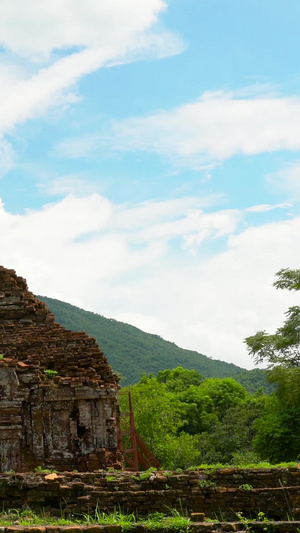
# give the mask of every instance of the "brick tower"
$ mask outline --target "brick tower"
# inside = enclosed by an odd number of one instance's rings
[[[111,466],[120,466],[120,458],[117,449],[117,432],[119,416],[117,398],[118,380],[94,339],[85,333],[69,331],[56,323],[54,316],[43,303],[28,291],[26,281],[13,271],[0,266],[0,472],[12,470],[27,471],[42,465],[60,470],[90,471]]]

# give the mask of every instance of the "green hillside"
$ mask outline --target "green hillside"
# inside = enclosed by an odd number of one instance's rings
[[[40,300],[44,301],[48,307],[55,315],[56,321],[68,329],[76,331],[84,331],[96,338],[99,345],[106,356],[112,368],[123,376],[122,385],[134,384],[138,381],[143,373],[150,373],[157,374],[158,371],[179,366],[184,368],[198,370],[205,377],[234,377],[252,393],[260,387],[266,387],[265,372],[257,369],[249,371],[230,363],[212,359],[198,352],[180,348],[174,343],[166,341],[157,335],[146,333],[131,325],[90,312],[52,298],[37,296]]]

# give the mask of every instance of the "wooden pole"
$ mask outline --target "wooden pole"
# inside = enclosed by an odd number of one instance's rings
[[[139,469],[138,453],[137,446],[137,442],[135,428],[134,413],[132,407],[131,393],[129,391],[128,393],[129,408],[130,428],[130,432],[132,448],[132,457],[133,467],[135,471],[138,471]]]

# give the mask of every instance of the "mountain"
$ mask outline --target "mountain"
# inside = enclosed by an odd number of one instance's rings
[[[205,377],[233,377],[243,385],[250,392],[254,392],[261,387],[265,389],[269,388],[266,382],[266,371],[255,369],[249,371],[233,364],[213,359],[195,351],[184,349],[171,342],[164,340],[158,335],[146,333],[131,325],[90,312],[64,302],[44,296],[38,296],[55,315],[56,321],[68,329],[76,331],[83,331],[96,338],[99,345],[114,370],[123,376],[121,384],[124,386],[138,382],[143,373],[151,373],[156,375],[158,371],[179,366],[184,368],[197,370]]]

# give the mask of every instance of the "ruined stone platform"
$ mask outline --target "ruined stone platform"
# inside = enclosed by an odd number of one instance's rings
[[[224,522],[214,523],[202,523],[192,524],[188,528],[183,530],[173,529],[164,529],[150,528],[140,524],[136,525],[133,524],[131,528],[126,528],[125,532],[138,533],[162,533],[165,531],[169,533],[236,533],[234,532],[245,533],[250,531],[253,533],[299,533],[300,527],[300,522],[283,521],[281,522],[271,522],[267,528],[266,524],[254,522],[251,525],[251,529],[244,529],[242,523],[228,523]],[[1,527],[1,533],[122,533],[122,527],[114,524],[109,525],[81,525],[59,526],[54,525],[44,526],[33,526],[29,527],[17,526]]]
[[[135,513],[139,518],[154,512],[162,512],[168,514],[173,508],[190,516],[194,513],[200,513],[202,519],[214,520],[211,526],[204,522],[205,528],[214,527],[214,523],[225,522],[238,522],[238,513],[253,520],[257,519],[259,512],[263,512],[266,518],[275,522],[298,521],[300,517],[300,472],[298,468],[275,469],[224,469],[209,473],[205,470],[187,471],[181,473],[167,472],[136,473],[120,471],[110,472],[62,472],[49,478],[47,474],[38,473],[0,474],[0,509],[16,508],[47,509],[56,516],[63,512],[69,514],[93,514],[96,508],[100,511],[111,512],[117,509],[125,513]],[[211,487],[205,486],[204,481],[209,482]],[[259,521],[256,529],[262,528]]]

